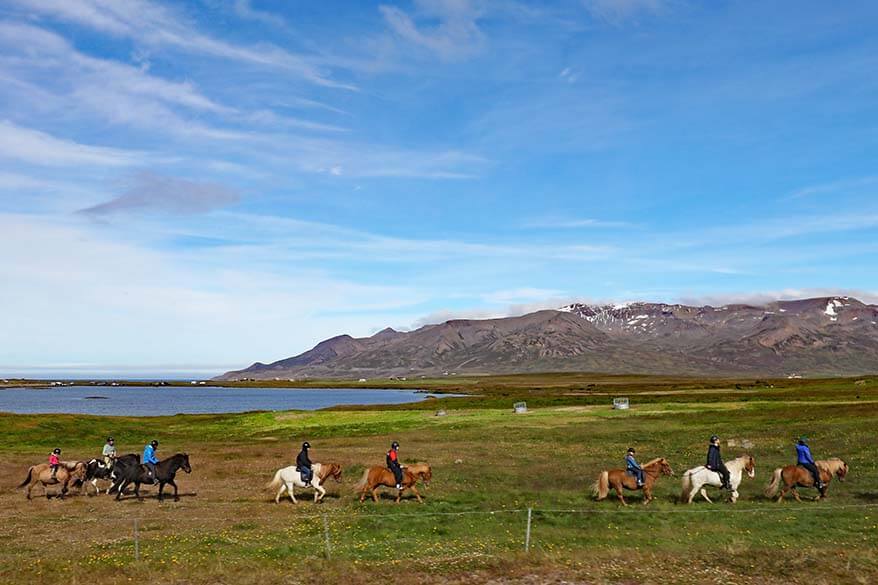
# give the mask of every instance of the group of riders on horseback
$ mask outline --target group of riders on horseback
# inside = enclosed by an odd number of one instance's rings
[[[416,485],[421,480],[426,486],[432,478],[432,469],[427,463],[418,463],[402,465],[399,456],[400,444],[394,440],[385,455],[385,465],[372,467],[365,469],[362,477],[355,487],[356,492],[360,494],[360,502],[364,501],[367,494],[371,494],[374,501],[378,501],[377,490],[380,485],[397,489],[396,503],[399,503],[404,490],[410,489],[419,502],[423,501]],[[310,456],[311,444],[305,441],[296,457],[295,465],[277,470],[272,481],[267,484],[267,488],[277,490],[275,500],[278,504],[285,492],[295,504],[294,487],[315,489],[314,502],[319,503],[325,495],[324,482],[331,477],[340,483],[342,470],[338,463],[322,463],[312,462]]]
[[[310,442],[306,441],[302,445],[301,450],[296,458],[296,469],[301,475],[301,481],[306,486],[311,484],[313,477],[312,463],[308,452],[311,447]],[[402,489],[403,477],[403,470],[399,460],[398,453],[400,445],[397,441],[393,441],[390,449],[385,456],[387,468],[393,473],[396,482],[395,487],[398,491]]]
[[[730,482],[730,473],[722,458],[720,450],[720,440],[718,435],[712,435],[709,443],[705,468],[718,474],[721,481],[721,488],[732,491],[732,486]],[[808,446],[806,437],[802,436],[797,439],[796,449],[797,455],[797,465],[804,467],[812,476],[814,486],[819,490],[823,489],[824,485],[814,459]],[[635,477],[637,487],[642,487],[644,483],[644,471],[635,458],[635,448],[629,448],[626,455],[626,471]]]
[[[174,487],[174,498],[178,500],[177,487],[174,481],[176,472],[182,468],[187,474],[191,472],[187,453],[179,453],[161,462],[157,456],[158,440],[153,440],[144,447],[142,459],[138,454],[119,455],[112,435],[107,440],[101,452],[101,457],[85,461],[61,462],[61,448],[53,449],[46,464],[32,466],[26,479],[19,487],[27,487],[26,494],[29,499],[33,486],[40,482],[44,485],[61,485],[61,498],[68,492],[70,486],[83,485],[90,480],[97,493],[97,479],[109,480],[112,484],[107,493],[117,490],[116,500],[120,498],[128,485],[133,484],[135,495],[140,499],[139,488],[141,484],[159,485],[158,498],[162,499],[165,484]]]

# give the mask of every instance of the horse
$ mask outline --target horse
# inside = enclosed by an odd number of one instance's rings
[[[721,487],[722,483],[720,474],[703,466],[699,466],[686,471],[682,477],[682,490],[680,501],[684,503],[691,504],[696,494],[700,492],[704,499],[712,503],[707,494],[706,486]],[[729,470],[731,490],[730,502],[735,503],[739,497],[738,488],[743,479],[744,473],[751,478],[755,478],[755,461],[753,457],[745,454],[727,463],[727,469]]]
[[[610,488],[614,489],[620,502],[627,507],[623,494],[623,488],[631,490],[643,489],[644,498],[643,504],[648,505],[653,498],[652,491],[654,485],[661,475],[673,476],[673,471],[665,458],[656,458],[641,466],[644,473],[644,486],[637,487],[636,477],[628,473],[626,469],[614,469],[602,471],[598,478],[592,486],[593,493],[598,501],[605,499],[608,495]]]
[[[150,475],[148,467],[134,462],[128,456],[117,459],[113,469],[114,484],[110,489],[117,489],[116,500],[118,501],[127,486],[133,482],[135,486],[135,495],[140,500],[144,499],[139,494],[140,483],[155,484]],[[163,492],[165,484],[171,485],[174,489],[174,501],[179,501],[178,488],[174,480],[178,470],[182,469],[187,473],[191,473],[191,468],[188,453],[179,453],[161,461],[155,465],[155,479],[159,484],[158,500],[163,502]]]
[[[765,489],[765,497],[772,498],[780,491],[777,501],[781,502],[788,491],[792,493],[797,501],[802,502],[796,487],[814,487],[814,482],[811,473],[803,467],[796,465],[788,465],[774,470],[771,481]],[[848,464],[839,458],[830,458],[832,459],[815,461],[823,486],[815,500],[825,498],[833,476],[838,477],[839,481],[844,481],[849,469]],[[781,490],[781,481],[783,485]]]
[[[371,492],[373,501],[378,503],[377,488],[381,486],[396,487],[396,480],[392,471],[385,467],[373,466],[365,469],[361,479],[355,486],[355,492],[360,493],[360,503],[364,502],[367,493]],[[419,479],[426,484],[432,479],[432,471],[430,466],[426,464],[421,464],[416,471],[412,471],[413,466],[403,467],[403,475],[402,488],[398,491],[395,502],[399,505],[404,489],[411,489],[420,504],[424,502],[416,486]]]
[[[422,479],[423,484],[426,489],[429,485],[429,480],[424,480],[423,478],[426,474],[427,471],[431,469],[430,465],[426,463],[414,463],[412,464],[407,464],[402,466],[404,470],[407,470]],[[432,475],[430,472],[430,476]]]
[[[326,493],[323,483],[331,476],[337,483],[341,483],[342,475],[342,469],[340,465],[335,463],[313,463],[312,468],[312,479],[307,485],[301,480],[301,474],[294,465],[280,469],[276,472],[272,481],[267,484],[267,489],[278,489],[274,502],[278,503],[285,490],[293,503],[297,503],[294,493],[294,487],[307,488],[309,487],[315,489],[314,498],[314,504],[322,501]]]
[[[51,466],[47,463],[35,465],[30,467],[26,479],[17,487],[21,488],[26,486],[26,496],[29,501],[31,498],[31,489],[38,483],[42,483],[47,499],[50,497],[48,491],[44,489],[49,485],[62,485],[60,497],[62,500],[69,490],[69,485],[72,480],[84,480],[87,466],[82,462],[63,462],[58,467],[56,474],[54,478],[52,476]]]
[[[97,484],[98,480],[113,481],[112,474],[113,467],[108,466],[100,459],[94,458],[85,462],[86,468],[85,478],[81,481],[84,487],[89,483],[93,486],[96,495],[102,493]],[[108,488],[107,493],[110,493]]]

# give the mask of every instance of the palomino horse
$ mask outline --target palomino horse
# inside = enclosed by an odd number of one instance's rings
[[[69,490],[69,485],[72,480],[84,481],[86,474],[86,466],[84,462],[65,462],[59,465],[55,478],[52,477],[52,473],[50,465],[46,463],[40,464],[30,467],[26,479],[18,486],[19,488],[27,486],[25,491],[27,499],[31,500],[31,490],[38,483],[42,483],[44,489],[49,485],[62,485],[60,496],[62,500]],[[45,494],[48,499],[49,495],[47,490]]]
[[[424,480],[427,471],[431,471],[431,466],[425,463],[414,463],[412,464],[407,464],[403,466],[403,469],[408,470],[408,471],[422,479],[424,487],[427,488],[429,485],[429,480]],[[431,472],[429,475],[432,476]]]
[[[396,482],[394,474],[388,468],[379,466],[366,468],[361,479],[355,486],[355,492],[360,492],[360,503],[364,501],[367,493],[371,492],[373,501],[378,503],[377,488],[383,486],[395,488]],[[432,471],[430,466],[426,464],[418,464],[417,469],[413,471],[416,466],[403,466],[403,474],[402,489],[398,490],[395,502],[400,503],[402,492],[406,489],[411,489],[420,504],[424,502],[416,486],[418,480],[422,480],[426,485],[432,478]]]
[[[643,489],[644,498],[643,502],[645,506],[653,499],[652,492],[653,487],[661,475],[672,476],[673,472],[669,464],[665,458],[656,458],[641,466],[644,473],[644,484],[641,488],[637,486],[636,477],[627,473],[626,469],[603,470],[591,488],[598,501],[607,498],[610,488],[614,489],[620,502],[627,506],[623,496],[623,488],[631,490]]]
[[[722,481],[719,473],[710,470],[703,466],[699,466],[686,471],[682,477],[682,491],[680,501],[684,503],[691,504],[696,494],[700,492],[704,499],[712,503],[707,494],[706,486],[721,488]],[[735,503],[739,497],[738,488],[743,478],[744,473],[751,478],[755,478],[755,459],[749,455],[743,455],[725,464],[730,474],[731,495],[729,502]]]
[[[323,483],[330,477],[334,478],[336,482],[341,483],[342,475],[341,465],[334,463],[313,463],[312,468],[313,475],[310,482],[306,485],[301,478],[301,473],[293,465],[278,470],[275,474],[273,480],[265,486],[269,489],[278,489],[275,499],[277,504],[285,490],[293,503],[297,503],[294,493],[294,487],[315,489],[314,498],[315,503],[322,501],[326,492]]]
[[[153,479],[150,475],[147,467],[136,460],[127,457],[117,458],[113,471],[114,484],[108,491],[117,489],[116,500],[119,500],[126,487],[132,482],[135,486],[135,496],[142,501],[139,491],[141,483],[154,484]],[[163,501],[163,490],[166,483],[174,487],[174,501],[179,501],[178,488],[174,480],[178,470],[182,469],[187,473],[191,473],[191,469],[188,454],[184,453],[179,453],[161,461],[155,465],[155,480],[159,483],[158,500]]]
[[[780,488],[780,494],[776,501],[781,502],[788,491],[792,493],[797,501],[802,502],[796,487],[814,487],[814,482],[811,473],[806,469],[797,465],[789,465],[774,470],[772,479],[765,491],[765,496],[772,499]],[[849,470],[847,463],[839,458],[832,458],[827,460],[819,460],[815,462],[820,474],[821,481],[825,484],[823,488],[815,499],[825,498],[828,488],[833,476],[837,476],[840,482],[844,480]]]

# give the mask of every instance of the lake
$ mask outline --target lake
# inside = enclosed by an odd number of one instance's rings
[[[88,385],[33,389],[12,388],[0,390],[0,412],[27,414],[40,413],[63,413],[114,416],[158,416],[180,414],[230,413],[260,410],[313,410],[338,405],[398,404],[418,402],[426,398],[427,394],[409,390],[380,389],[266,388],[232,388],[209,386],[180,387],[124,386],[92,386]]]

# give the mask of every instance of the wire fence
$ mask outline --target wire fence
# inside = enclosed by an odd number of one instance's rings
[[[617,507],[559,508],[526,507],[489,510],[390,512],[366,508],[319,512],[301,511],[271,506],[272,515],[190,515],[188,510],[163,509],[154,516],[137,516],[114,520],[112,536],[102,532],[102,517],[87,518],[79,527],[81,543],[90,547],[93,559],[124,564],[143,562],[168,562],[243,551],[253,557],[278,558],[293,556],[370,560],[393,558],[469,558],[489,556],[504,552],[526,553],[611,545],[630,539],[645,538],[646,533],[664,528],[673,517],[711,517],[710,522],[682,522],[706,530],[716,527],[718,518],[733,534],[753,528],[752,515],[777,515],[789,522],[808,514],[809,527],[815,520],[843,531],[878,509],[878,502],[857,504],[797,505],[766,505],[758,507],[706,507],[647,508],[639,506],[621,510]],[[0,524],[25,529],[20,517],[0,517]],[[69,517],[40,519],[49,525],[70,521]]]

